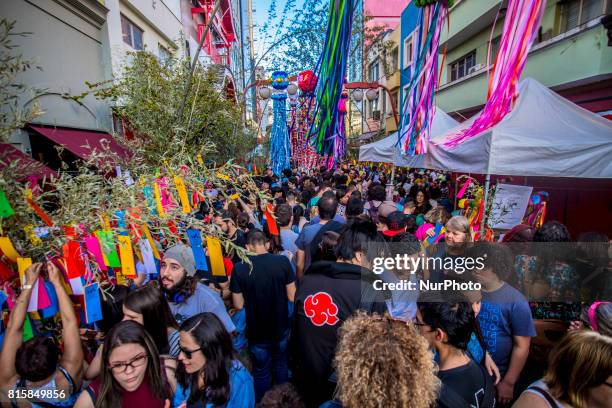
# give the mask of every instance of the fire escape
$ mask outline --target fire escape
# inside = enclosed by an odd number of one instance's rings
[[[211,29],[207,33],[203,43],[203,49],[211,59],[214,64],[229,66],[231,63],[230,49],[232,42],[236,40],[232,19],[230,0],[221,0],[221,6],[218,11],[213,17],[212,12],[214,8],[214,0],[192,0],[193,7],[191,9],[192,17],[197,25],[197,39],[199,43],[209,21],[212,19]],[[195,17],[200,14],[200,19]]]

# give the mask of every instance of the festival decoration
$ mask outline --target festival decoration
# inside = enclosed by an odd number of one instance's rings
[[[523,223],[533,226],[535,228],[540,228],[545,221],[549,196],[548,192],[544,191],[539,191],[539,192],[532,194],[530,201],[527,208]]]
[[[443,1],[425,1],[421,0],[418,5],[419,9],[416,38],[413,49],[412,61],[413,61],[411,78],[408,84],[409,90],[404,100],[400,122],[400,129],[398,133],[399,142],[404,153],[410,155],[426,153],[428,142],[430,138],[431,125],[435,113],[434,100],[434,93],[437,87],[438,79],[438,50],[441,32],[448,13],[449,2]]]
[[[297,81],[299,89],[306,95],[312,94],[316,88],[317,82],[317,77],[315,73],[311,70],[306,70],[299,73]]]
[[[500,42],[500,46],[489,82],[488,94],[485,106],[478,116],[469,127],[454,135],[449,136],[443,143],[448,147],[453,147],[467,140],[499,123],[511,110],[518,95],[517,90],[517,85],[526,62],[529,51],[538,31],[546,2],[545,0],[510,0],[504,22],[503,30]]]
[[[286,102],[287,96],[284,90],[288,87],[289,83],[287,72],[281,71],[275,71],[272,75],[272,86],[277,92],[272,93],[273,105],[273,125],[270,138],[270,160],[272,164],[272,170],[277,176],[281,175],[283,170],[291,167],[290,160],[290,142],[287,127],[287,119]]]
[[[337,167],[344,157],[346,144],[346,118],[348,94],[345,90],[341,96],[338,106],[338,113],[336,125],[336,130],[333,141],[334,145],[332,154],[328,157],[327,166],[328,170]]]
[[[308,142],[308,133],[311,127],[312,123],[314,107],[314,90],[316,86],[317,77],[312,70],[303,71],[298,74],[298,86],[301,92],[298,98],[296,106],[292,106],[291,135],[291,153],[292,161],[297,169],[306,169],[314,167],[317,161],[317,157],[316,152],[312,144]]]
[[[341,97],[349,53],[353,15],[357,4],[355,0],[330,0],[327,34],[323,51],[316,69],[318,80],[316,94],[316,105],[313,124],[308,137],[314,139],[316,151],[320,155],[333,155],[334,145],[334,136],[338,119],[338,104]]]

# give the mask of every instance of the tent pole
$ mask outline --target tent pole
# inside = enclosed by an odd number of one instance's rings
[[[394,184],[395,172],[395,166],[396,150],[394,147],[393,155],[393,159],[391,175],[390,179],[387,184],[387,200],[392,200],[393,198],[393,193],[394,187],[393,189]]]
[[[487,208],[489,191],[490,181],[490,173],[487,173],[486,175],[485,182],[484,201],[483,214],[480,223],[479,233],[480,237],[478,237],[482,240],[485,224],[486,212]]]

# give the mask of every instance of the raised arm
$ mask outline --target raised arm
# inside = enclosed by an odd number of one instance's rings
[[[2,350],[0,354],[0,386],[5,387],[12,386],[17,378],[17,374],[15,370],[15,361],[16,353],[22,343],[22,332],[25,318],[26,318],[27,309],[32,293],[32,288],[38,278],[43,265],[42,263],[35,263],[26,269],[25,274],[26,283],[22,290],[20,295],[15,304],[11,314],[9,320],[5,333]]]
[[[80,385],[83,372],[83,361],[84,357],[79,334],[78,322],[70,299],[63,286],[63,279],[59,270],[52,262],[47,262],[47,268],[50,280],[53,285],[57,295],[62,323],[62,336],[64,344],[64,349],[60,363],[63,368],[67,370],[78,385]]]

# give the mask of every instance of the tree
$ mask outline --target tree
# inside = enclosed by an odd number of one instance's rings
[[[301,9],[293,11],[293,15],[289,20],[288,16],[295,4],[295,0],[290,0],[286,3],[281,15],[278,17],[277,2],[273,0],[269,8],[267,21],[259,30],[261,39],[271,39],[263,45],[269,46],[285,38],[288,39],[270,51],[270,55],[266,60],[269,67],[275,69],[282,69],[292,73],[315,68],[321,54],[327,31],[329,8],[329,2],[324,0],[305,0]],[[362,78],[363,72],[363,51],[367,52],[373,41],[387,27],[377,25],[373,26],[369,24],[371,16],[355,13],[352,26],[351,51],[350,50],[348,73],[349,81]]]
[[[125,66],[122,75],[112,83],[88,84],[97,97],[112,102],[115,113],[122,118],[135,137],[116,135],[135,152],[135,156],[152,165],[157,165],[161,162],[175,163],[201,153],[206,154],[205,160],[221,163],[237,157],[242,157],[253,146],[255,138],[243,128],[239,109],[234,100],[227,98],[223,91],[223,75],[217,66],[203,67],[200,63],[196,66],[184,113],[179,117],[179,110],[182,103],[190,67],[188,58],[173,58],[161,61],[154,55],[145,51],[131,52],[128,58],[132,61]]]

